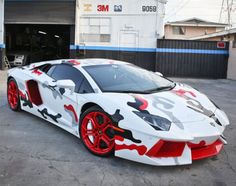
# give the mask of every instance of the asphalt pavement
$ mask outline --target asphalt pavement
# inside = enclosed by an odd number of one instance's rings
[[[133,162],[114,157],[108,158],[101,158],[94,156],[88,152],[77,138],[57,127],[41,119],[22,111],[17,113],[10,110],[7,105],[6,92],[6,71],[0,71],[0,186],[40,186],[38,185],[47,186],[51,185],[60,186],[69,186],[80,185],[93,186],[102,185],[106,186],[117,185],[139,186],[150,185],[159,185],[188,186],[192,185],[215,186],[236,185],[236,81],[226,80],[179,79],[173,78],[177,81],[186,83],[205,93],[221,107],[226,112],[232,124],[225,131],[228,143],[223,150],[217,157],[196,161],[192,165],[182,166],[157,167]]]

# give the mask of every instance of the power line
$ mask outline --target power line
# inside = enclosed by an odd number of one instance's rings
[[[224,5],[224,0],[222,0],[221,11],[220,10],[219,22],[221,22],[221,19]]]
[[[172,6],[174,7],[170,9],[167,14],[168,14],[177,8],[175,7],[177,6]],[[180,5],[182,1],[183,2],[185,1],[180,0],[180,1]],[[174,3],[177,4],[179,4],[179,0],[178,3]]]
[[[231,0],[230,13],[230,23],[231,23],[230,27],[232,27],[232,16],[233,8],[234,0]]]
[[[223,22],[228,24],[229,27],[232,27],[232,20],[233,22],[232,18],[233,14],[231,13],[235,12],[236,9],[234,7],[235,5],[234,0],[222,0],[222,4],[220,13],[219,18],[219,22]],[[224,19],[223,21],[221,20]]]
[[[191,0],[187,0],[181,7],[177,8],[177,10],[166,18],[167,19],[168,19],[175,15],[187,5],[190,1]]]
[[[227,8],[228,22],[227,20],[229,28],[231,28],[232,27],[231,20],[232,22],[231,17],[233,5],[234,1],[233,3],[234,0],[231,0],[231,3],[229,3],[229,0],[227,0]]]
[[[229,0],[227,0],[227,9],[228,23],[229,28],[230,26],[230,9]]]
[[[230,15],[232,12],[233,8],[234,0],[231,0],[230,11]]]

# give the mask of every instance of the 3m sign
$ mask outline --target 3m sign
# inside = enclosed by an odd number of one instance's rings
[[[109,12],[109,5],[98,5],[97,7],[97,11],[100,12]]]

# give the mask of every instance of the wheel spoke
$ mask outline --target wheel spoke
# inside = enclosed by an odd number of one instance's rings
[[[105,134],[103,134],[101,138],[103,142],[104,141],[105,142],[108,147],[109,147],[111,143],[111,139]]]
[[[99,142],[100,144],[100,137],[99,136],[95,136],[94,138],[93,147],[95,148],[99,148],[100,146]]]
[[[82,130],[85,131],[87,131],[87,128],[84,126],[82,126]]]
[[[93,130],[87,130],[86,133],[86,135],[91,136],[95,136],[96,132]]]
[[[110,128],[113,129],[113,125],[109,124],[110,125],[107,125],[101,130],[105,133],[107,130],[108,129]]]
[[[9,84],[9,90],[13,91],[12,90],[12,84]]]
[[[94,128],[98,128],[99,127],[96,121],[95,119],[94,121],[94,118],[90,116],[89,116],[86,118],[90,121],[91,121],[92,124]]]
[[[12,90],[9,89],[8,91],[9,92],[7,93],[12,95],[12,93],[13,95]]]
[[[103,117],[103,122],[100,127],[103,128],[107,126],[109,121],[109,118],[106,116]]]
[[[97,119],[98,113],[96,112],[94,112],[92,116],[92,118],[94,122],[94,123],[98,128],[99,126],[99,124]]]
[[[18,95],[16,94],[15,93],[13,97],[17,100],[18,100]]]
[[[14,96],[13,98],[13,104],[15,105],[17,102],[16,98]]]
[[[10,94],[8,94],[8,100],[10,101],[12,99],[12,95]]]

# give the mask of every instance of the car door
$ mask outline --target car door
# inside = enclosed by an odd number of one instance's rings
[[[60,122],[68,127],[73,128],[77,128],[79,120],[79,116],[77,112],[78,104],[79,100],[78,99],[77,92],[79,92],[79,89],[84,79],[84,78],[81,72],[77,69],[70,65],[64,64],[58,64],[51,68],[47,73],[51,80],[50,82],[46,82],[47,89],[51,92],[49,93],[44,95],[44,98],[48,108],[52,110],[57,114],[61,115]],[[58,81],[59,80],[72,80],[75,84],[75,92],[71,92],[71,90],[65,88],[61,88],[56,86],[56,81]]]

